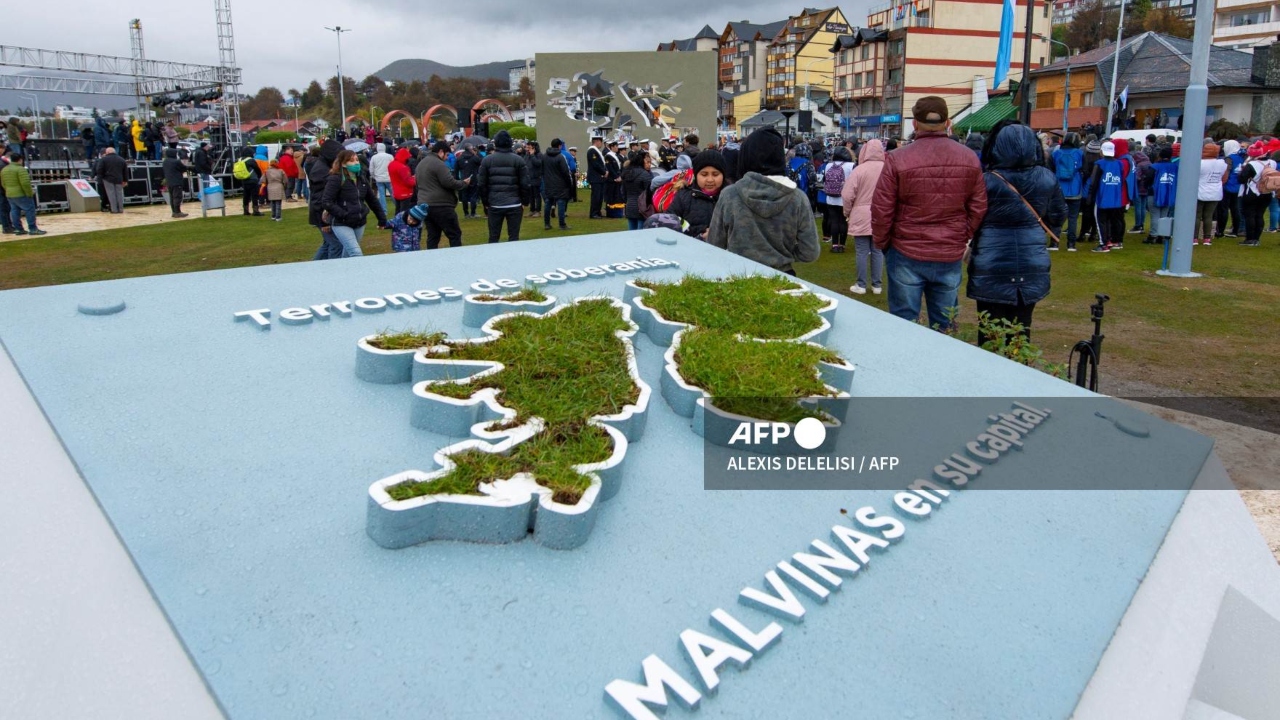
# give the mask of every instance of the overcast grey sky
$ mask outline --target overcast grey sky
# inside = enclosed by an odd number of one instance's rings
[[[242,68],[247,93],[269,84],[284,91],[333,74],[337,63],[336,40],[324,27],[338,25],[354,29],[342,38],[344,73],[358,80],[397,59],[425,58],[451,65],[469,65],[531,56],[539,52],[651,50],[660,42],[694,35],[705,23],[720,31],[728,21],[772,22],[804,7],[761,0],[741,0],[731,5],[690,3],[686,0],[646,0],[640,3],[591,0],[551,0],[542,3],[519,0],[472,0],[448,4],[453,10],[433,17],[419,0],[309,0],[300,3],[232,1],[238,63]],[[130,56],[128,22],[136,16],[142,20],[147,58],[212,65],[217,63],[217,35],[212,0],[173,0],[147,4],[95,2],[91,11],[62,5],[67,10],[51,17],[51,5],[40,2],[9,3],[5,8],[6,44],[49,49],[123,56]],[[852,25],[861,25],[870,0],[841,3]],[[431,3],[433,10],[446,3]]]

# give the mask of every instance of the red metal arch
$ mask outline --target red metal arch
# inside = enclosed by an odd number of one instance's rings
[[[514,121],[509,109],[505,104],[498,100],[494,99],[482,99],[475,104],[472,109],[472,115],[475,116],[479,115],[483,107],[487,105],[496,106],[499,110],[500,118],[505,121]]]
[[[344,130],[352,124],[352,120],[359,121],[364,124],[364,118],[358,115],[354,114],[349,116],[344,120],[343,125]]]
[[[437,104],[428,109],[422,116],[421,125],[421,129],[424,134],[430,135],[430,123],[433,116],[437,113],[443,111],[452,115],[455,121],[455,125],[459,124],[459,118],[457,109],[453,106],[444,104]]]
[[[411,114],[403,110],[397,109],[389,112],[383,116],[380,127],[381,133],[386,136],[392,117],[401,117],[410,121],[414,132],[414,137],[421,138],[422,134],[417,121]],[[397,120],[397,128],[400,121]]]
[[[489,113],[482,116],[481,115],[480,122],[501,121],[507,120],[501,116],[496,114]]]

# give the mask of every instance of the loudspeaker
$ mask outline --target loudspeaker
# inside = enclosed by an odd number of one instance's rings
[[[475,133],[489,139],[489,122],[485,121],[475,123]]]
[[[797,131],[801,133],[813,132],[813,111],[803,110],[798,112]]]

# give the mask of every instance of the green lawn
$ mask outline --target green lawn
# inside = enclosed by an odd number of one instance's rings
[[[1113,298],[1107,307],[1103,368],[1109,374],[1196,394],[1230,396],[1268,396],[1280,393],[1280,376],[1275,369],[1280,343],[1280,234],[1265,234],[1261,248],[1241,248],[1232,239],[1195,249],[1193,268],[1206,277],[1186,280],[1157,277],[1163,249],[1141,244],[1141,235],[1128,235],[1125,251],[1103,254],[1054,252],[1053,291],[1035,312],[1034,338],[1051,362],[1064,362],[1071,345],[1092,333],[1088,309],[1096,292],[1105,292]],[[301,208],[287,211],[281,224],[259,217],[230,216],[57,237],[36,238],[0,243],[0,289],[16,288],[309,260],[319,241]],[[824,251],[818,262],[798,267],[801,277],[843,294],[855,278],[853,244],[841,256]],[[570,231],[543,231],[540,219],[526,218],[521,231],[525,239],[624,230],[625,220],[585,220],[586,204],[570,205]],[[389,253],[389,233],[370,228],[363,243],[366,254]],[[487,239],[486,222],[482,220],[463,220],[464,244],[480,244]],[[960,321],[972,325],[975,314],[972,302],[963,301]],[[868,294],[855,299],[885,309],[885,297]]]

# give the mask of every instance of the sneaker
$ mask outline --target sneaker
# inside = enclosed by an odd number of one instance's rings
[[[571,226],[562,224],[559,227],[560,230],[572,230]]]
[[[29,233],[25,230],[21,229],[16,229],[13,234],[18,235],[26,235]]]
[[[828,236],[824,236],[821,241],[824,243],[830,244],[832,239]]]
[[[833,244],[830,250],[833,253],[845,253],[845,245],[839,245]]]
[[[1075,242],[1069,242],[1067,248],[1067,252],[1077,252],[1077,247]]]
[[[1239,243],[1239,245],[1247,247],[1260,247],[1260,241],[1258,240],[1249,241],[1251,240],[1245,240]]]
[[[1236,232],[1227,232],[1229,233],[1225,233],[1225,237],[1230,238],[1234,238],[1238,237],[1238,233]]]
[[[553,227],[549,224],[545,224],[547,225],[544,225],[544,231],[550,231],[552,228]]]
[[[1197,246],[1200,244],[1200,240],[1197,238],[1193,238],[1193,246]]]
[[[12,235],[10,234],[15,234],[15,230],[11,229],[4,229],[2,234]]]
[[[1060,243],[1057,241],[1051,241],[1048,247],[1048,251],[1058,251],[1060,248]]]
[[[1107,253],[1110,251],[1107,245],[1099,244],[1092,249],[1091,252],[1096,253]]]
[[[854,284],[849,289],[851,293],[859,295],[865,295],[867,291],[865,287],[860,285]]]
[[[1112,250],[1123,250],[1124,246],[1122,242],[1117,243],[1109,244],[1109,248]]]
[[[879,285],[873,285],[872,290],[873,294],[878,295],[882,293],[882,287]]]
[[[1140,234],[1146,231],[1141,227],[1135,227],[1128,230],[1128,234]]]
[[[1209,247],[1207,246],[1212,246],[1212,243],[1210,239],[1205,239],[1203,243],[1204,246]]]
[[[40,236],[48,234],[46,231],[39,229],[31,229],[27,234],[34,236]]]

